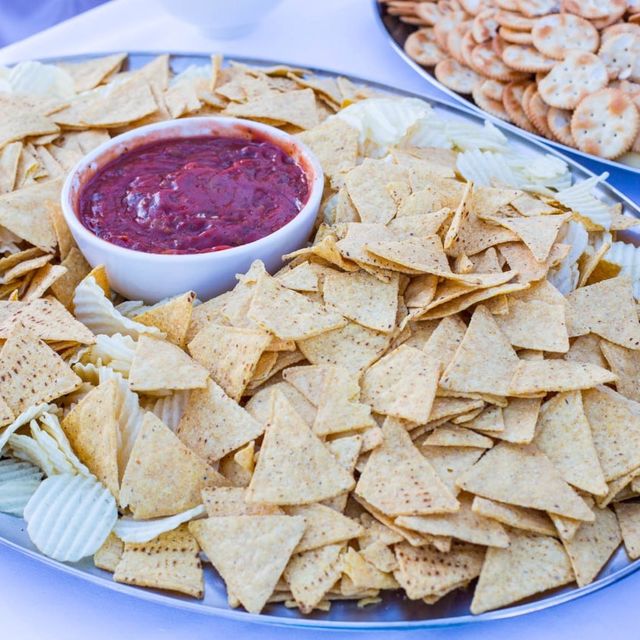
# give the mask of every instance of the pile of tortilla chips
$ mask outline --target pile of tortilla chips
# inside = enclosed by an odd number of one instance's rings
[[[366,156],[360,130],[332,113],[370,94],[345,80],[314,77],[295,69],[213,65],[171,77],[166,55],[139,70],[119,72],[123,55],[61,66],[74,79],[77,95],[54,104],[8,93],[2,99],[13,105],[12,120],[3,122],[0,158],[5,195],[0,196],[0,278],[0,510],[25,518],[32,541],[44,553],[65,562],[89,556],[119,582],[204,597],[204,573],[211,564],[227,585],[229,603],[255,613],[278,601],[307,614],[347,598],[363,606],[379,602],[386,590],[403,590],[408,598],[432,604],[451,592],[475,584],[470,610],[478,614],[563,585],[591,583],[623,542],[630,559],[640,558],[640,324],[631,280],[607,259],[603,231],[554,197],[553,189],[535,192],[466,183],[456,171],[456,151],[406,144]],[[110,135],[145,122],[211,112],[257,118],[298,133],[320,158],[328,180],[314,244],[295,252],[274,276],[257,261],[232,290],[210,301],[197,301],[191,291],[152,306],[117,298],[102,267],[90,271],[64,225],[57,204],[61,178],[77,157]],[[635,221],[610,208],[610,232],[630,227]]]

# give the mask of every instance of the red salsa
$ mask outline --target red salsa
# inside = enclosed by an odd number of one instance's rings
[[[308,197],[309,187],[305,173],[285,151],[269,141],[203,136],[155,141],[129,150],[109,162],[90,178],[79,193],[78,208],[80,222],[97,236],[113,244],[143,252],[180,254],[208,252],[243,245],[267,236],[290,222],[302,209]]]

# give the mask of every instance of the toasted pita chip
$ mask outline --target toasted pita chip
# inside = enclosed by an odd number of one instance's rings
[[[640,351],[636,350],[632,350],[612,343],[605,340],[599,341],[599,347],[610,369],[618,378],[615,384],[617,391],[621,394],[635,401],[640,401]]]
[[[202,498],[209,517],[252,515],[283,515],[284,513],[279,507],[271,505],[252,504],[245,501],[246,489],[242,487],[216,487],[202,489]]]
[[[616,381],[618,377],[609,371],[588,363],[580,363],[554,359],[552,360],[530,361],[521,360],[517,366],[508,389],[508,394],[518,396],[534,394],[549,391],[567,391],[590,388],[598,385]]]
[[[247,501],[269,504],[285,505],[308,504],[334,497],[352,489],[355,483],[351,474],[346,471],[299,416],[283,394],[276,390],[273,394],[273,407],[271,420],[267,427],[259,457],[247,494]]]
[[[458,510],[459,504],[439,478],[431,465],[413,444],[410,437],[403,426],[396,420],[387,417],[383,426],[384,442],[371,453],[354,492],[386,515],[418,515],[436,513],[450,513]],[[403,496],[399,501],[398,496]]]
[[[22,325],[18,324],[6,340],[0,352],[0,381],[2,385],[2,396],[13,412],[18,415],[31,406],[50,401],[75,390],[83,382],[62,359],[50,348]]]
[[[626,551],[630,559],[634,560],[640,557],[640,504],[636,503],[617,503],[613,505],[620,527]]]
[[[606,482],[610,482],[625,475],[640,467],[640,417],[631,407],[627,399],[611,390],[600,388],[583,391],[584,411],[592,432],[593,440]]]
[[[294,551],[300,553],[326,546],[324,545],[348,541],[361,535],[364,531],[361,525],[355,521],[326,506],[318,504],[287,507],[286,511],[289,515],[302,517],[305,521],[305,531],[303,536]]]
[[[221,486],[227,483],[225,479],[179,440],[177,436],[154,415],[146,412],[123,476],[120,493],[120,503],[122,507],[129,506],[135,519],[142,519],[172,515],[193,507],[201,503],[201,490],[207,486]]]
[[[243,329],[210,323],[203,328],[188,344],[188,350],[193,358],[208,369],[211,376],[233,400],[239,400],[245,388],[253,376],[254,371],[263,352],[270,342],[269,334],[263,330]]]
[[[415,348],[402,345],[378,361],[365,372],[362,382],[362,400],[370,405],[374,411],[386,415],[393,416],[421,424],[426,423],[429,418],[438,383],[440,365],[437,361]]]
[[[117,500],[119,494],[118,441],[119,437],[117,380],[109,380],[96,387],[85,396],[80,401],[64,418],[61,425],[73,449],[80,459],[89,469],[111,492]]]
[[[608,490],[594,444],[590,426],[584,413],[580,391],[557,394],[543,406],[535,442],[539,449],[548,456],[567,482],[577,488],[599,496],[606,495]]]
[[[491,518],[503,524],[513,528],[543,535],[557,536],[556,530],[548,515],[543,512],[498,502],[475,496],[471,507],[474,512],[487,518]]]
[[[206,388],[191,391],[187,405],[181,418],[176,432],[179,438],[183,442],[202,458],[214,463],[226,455],[258,437],[264,432],[264,424],[254,419],[247,411],[226,395],[222,388],[210,379],[206,383]]]
[[[567,296],[567,327],[571,337],[594,333],[616,344],[632,349],[640,349],[640,323],[635,307],[630,278],[626,277],[616,277],[577,289]]]
[[[512,530],[510,534],[511,544],[507,549],[489,548],[480,575],[471,606],[471,611],[475,614],[505,606],[534,594],[564,585],[574,580],[574,576],[569,559],[560,542],[550,537]]]
[[[136,316],[132,319],[147,326],[155,326],[166,335],[167,340],[183,348],[186,341],[186,336],[191,321],[195,296],[194,292],[190,291],[159,304]]]
[[[458,486],[464,490],[489,499],[514,505],[548,511],[583,521],[592,521],[594,516],[583,500],[578,495],[563,479],[550,460],[533,445],[516,445],[509,443],[500,443],[491,449],[472,467],[463,474],[457,481]],[[531,482],[531,478],[536,478],[536,483]]]
[[[142,334],[138,340],[136,349],[129,374],[129,385],[132,390],[139,392],[144,392],[203,388],[207,386],[208,370],[198,362],[192,359],[181,349],[172,343]]]
[[[189,528],[213,565],[224,579],[229,593],[233,594],[249,612],[260,613],[273,591],[304,531],[304,519],[297,517],[268,515],[270,516],[235,516],[211,518],[190,522]]]

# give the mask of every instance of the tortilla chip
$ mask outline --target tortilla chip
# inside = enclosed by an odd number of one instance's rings
[[[16,186],[16,181],[18,170],[18,166],[23,146],[22,142],[12,142],[3,147],[0,151],[0,194],[4,194],[13,191]]]
[[[546,261],[542,262],[538,262],[530,251],[523,243],[515,242],[508,242],[499,246],[499,250],[501,254],[507,262],[510,268],[518,272],[518,281],[523,282],[532,282],[539,281],[545,278],[550,269],[561,261],[569,253],[569,246],[562,244],[554,244]]]
[[[571,337],[594,333],[616,344],[631,349],[640,349],[640,325],[631,286],[630,277],[616,277],[577,289],[567,296],[567,327]]]
[[[4,92],[0,98],[0,111],[3,115],[0,125],[0,148],[14,141],[20,140],[28,136],[35,136],[52,133],[56,133],[60,130],[53,120],[41,113],[39,109],[23,98]]]
[[[502,416],[504,424],[504,429],[499,432],[489,434],[495,437],[509,442],[526,444],[531,442],[534,437],[541,403],[541,399],[531,398],[510,398],[507,406],[502,408]]]
[[[472,429],[484,432],[490,435],[498,434],[505,431],[505,426],[502,408],[494,405],[490,405],[481,413],[465,424],[466,428]]]
[[[440,371],[440,363],[415,348],[402,345],[389,353],[368,369],[362,378],[362,401],[371,405],[372,409],[378,413],[404,419],[420,424],[426,423],[430,415],[437,388]]]
[[[339,463],[347,470],[347,472],[353,474],[360,452],[361,452],[364,439],[362,435],[353,435],[339,438],[326,443],[326,446]],[[323,501],[323,504],[341,513],[345,511],[349,494],[350,493],[346,492],[333,498]],[[380,431],[379,427],[374,428]]]
[[[398,307],[399,281],[397,274],[391,276],[388,283],[383,282],[376,278],[363,272],[345,273],[326,274],[324,281],[323,291],[325,303],[329,304],[344,316],[368,328],[382,332],[388,332],[394,329]]]
[[[453,244],[447,251],[448,256],[456,257],[463,253],[467,256],[470,257],[490,247],[500,244],[517,240],[518,236],[513,232],[503,227],[492,224],[488,224],[479,218],[475,213],[472,212],[464,218]]]
[[[445,593],[466,584],[479,575],[482,567],[485,552],[482,548],[471,545],[457,545],[448,553],[443,553],[427,546],[423,547],[413,547],[406,543],[402,543],[395,546],[395,553],[398,563],[398,568],[394,573],[395,578],[406,593],[408,598],[414,600]]]
[[[353,548],[348,547],[343,557],[343,573],[352,581],[354,590],[383,589],[395,589],[399,586],[392,575],[381,572],[374,566],[365,560],[363,556]]]
[[[205,381],[206,388],[191,391],[187,405],[181,417],[176,433],[180,440],[201,457],[212,464],[231,452],[260,436],[264,430],[264,424],[256,420],[244,409],[228,396],[212,379]]]
[[[273,592],[275,587],[304,531],[304,519],[297,517],[271,516],[235,516],[211,518],[190,522],[189,528],[213,565],[226,583],[228,591],[238,598],[247,611],[254,613],[260,612]]]
[[[62,180],[52,180],[21,188],[15,191],[0,196],[0,224],[22,239],[46,252],[52,252],[57,246],[57,237],[49,213],[50,209],[58,206],[62,184]]]
[[[112,531],[93,557],[94,565],[99,568],[113,573],[121,559],[124,549],[124,544]]]
[[[562,215],[544,215],[519,218],[495,218],[494,221],[515,233],[529,249],[538,262],[543,262],[547,259],[561,227],[571,214]]]
[[[506,395],[514,371],[518,364],[517,355],[489,312],[482,306],[478,306],[475,310],[465,336],[452,361],[444,372],[440,385],[443,389],[464,392],[476,392]]]
[[[283,515],[284,513],[279,507],[270,505],[253,504],[245,502],[246,489],[242,487],[216,487],[202,489],[202,498],[209,517],[252,515]]]
[[[607,361],[604,357],[600,347],[601,339],[594,334],[587,334],[574,339],[568,352],[564,355],[564,359],[576,362],[590,363],[603,368],[609,367]],[[610,368],[613,372],[613,367]],[[619,384],[619,379],[616,383]]]
[[[474,512],[487,518],[491,518],[509,527],[543,535],[557,536],[556,528],[550,520],[548,515],[543,512],[498,502],[475,496],[471,507]]]
[[[201,504],[201,490],[207,486],[223,486],[227,481],[204,461],[182,443],[177,436],[152,413],[146,412],[135,441],[123,476],[120,493],[120,503],[123,508],[129,506],[135,519],[143,519],[173,515]]]
[[[395,519],[398,525],[423,533],[431,535],[449,536],[465,542],[492,547],[509,547],[509,537],[504,528],[499,522],[479,515],[471,509],[473,497],[465,494],[458,497],[460,504],[460,510],[452,514],[437,514],[425,516],[401,516]]]
[[[455,397],[436,397],[433,404],[429,419],[430,424],[435,421],[440,422],[444,420],[459,416],[484,407],[484,402],[478,399]]]
[[[207,369],[196,361],[192,359],[181,349],[172,343],[146,335],[141,335],[138,340],[129,375],[129,385],[132,390],[143,393],[153,391],[194,389],[206,387],[209,378]]]
[[[194,537],[185,526],[162,534],[149,542],[141,543],[125,543],[122,557],[115,570],[114,581],[122,583],[175,591],[199,598],[204,598],[204,577],[199,554],[199,547]]]
[[[373,450],[360,476],[355,493],[386,515],[418,515],[436,513],[450,513],[459,510],[459,504],[439,478],[429,462],[412,443],[410,437],[403,426],[396,420],[387,417],[383,426],[384,441],[382,445]]]
[[[578,495],[563,479],[551,461],[533,445],[516,445],[509,443],[500,443],[491,449],[472,467],[457,480],[458,486],[464,490],[489,499],[519,506],[548,511],[583,521],[592,521],[594,516],[583,500]],[[537,482],[531,482],[534,477]]]
[[[343,367],[320,365],[304,366],[291,367],[283,373],[283,378],[305,396],[308,401],[315,405],[321,403],[327,380],[331,378],[336,386],[341,387],[341,393],[347,401],[356,398],[360,393],[357,378]]]
[[[191,321],[195,292],[189,291],[157,305],[134,317],[135,321],[148,326],[155,326],[166,335],[166,339],[184,349],[187,333]]]
[[[542,409],[535,443],[541,451],[547,455],[567,482],[577,488],[595,495],[606,495],[607,487],[594,444],[590,426],[585,415],[580,392],[575,391],[557,395],[547,402]]]
[[[36,272],[33,276],[26,291],[23,296],[23,300],[27,302],[40,298],[48,291],[55,282],[65,275],[67,271],[65,267],[61,265],[51,265],[47,264]]]
[[[328,331],[342,327],[346,324],[346,320],[338,313],[326,309],[322,306],[310,300],[303,295],[288,289],[282,285],[275,279],[265,274],[259,278],[248,314],[249,318],[258,324],[262,328],[271,332],[281,339],[286,340],[304,340]]]
[[[61,62],[56,65],[65,70],[73,78],[76,92],[79,93],[92,89],[103,82],[110,76],[118,71],[127,57],[126,53],[117,53],[112,55],[76,62]]]
[[[326,506],[319,504],[304,505],[288,507],[286,511],[289,515],[302,517],[305,521],[305,533],[293,552],[300,553],[340,542],[345,542],[361,535],[364,531],[361,525],[355,521]]]
[[[508,388],[508,395],[520,396],[552,391],[567,391],[590,388],[598,385],[616,381],[617,377],[609,371],[588,363],[580,363],[555,359],[550,360],[532,361],[521,360],[518,364]]]
[[[439,236],[435,234],[421,238],[409,238],[401,240],[369,242],[365,247],[368,252],[382,262],[387,268],[409,274],[427,273],[442,276],[460,278],[451,271]]]
[[[609,482],[640,468],[640,416],[632,410],[627,399],[613,391],[600,388],[583,391],[584,412],[590,426],[597,455],[606,481]]]
[[[475,614],[502,607],[537,593],[561,586],[575,580],[569,559],[560,542],[550,537],[512,530],[510,533],[511,543],[507,549],[492,548],[488,549],[471,605],[471,611]]]
[[[634,560],[640,557],[640,503],[617,503],[613,505],[620,527],[626,551],[630,559]]]
[[[640,401],[640,351],[636,350],[632,350],[612,343],[605,340],[599,341],[599,347],[611,370],[618,378],[615,384],[617,392],[635,401]]]
[[[118,447],[119,433],[118,410],[118,382],[114,379],[105,382],[96,387],[80,400],[64,418],[61,425],[74,451],[100,482],[105,485],[117,500],[119,493]]]
[[[2,276],[2,280],[3,284],[7,284],[18,279],[27,274],[33,275],[32,272],[44,266],[53,259],[53,255],[49,254],[45,254],[37,257],[22,261],[6,271]]]
[[[340,556],[343,549],[343,544],[335,544],[292,556],[284,572],[284,577],[302,613],[310,613],[339,579],[342,572],[342,564]]]
[[[423,442],[424,445],[436,446],[469,447],[477,447],[483,449],[487,449],[493,447],[493,441],[487,437],[464,428],[445,424],[445,425],[436,428]]]
[[[285,505],[308,504],[336,496],[352,489],[355,483],[351,474],[346,471],[299,416],[284,395],[279,391],[274,391],[272,417],[266,429],[260,454],[247,494],[247,501],[269,504]]]
[[[261,330],[243,329],[210,323],[200,330],[187,346],[192,358],[207,368],[214,381],[219,384],[230,397],[238,401],[242,395],[245,388],[253,376],[256,367],[263,352],[270,342],[269,334]]]
[[[621,532],[615,514],[609,509],[594,509],[596,520],[592,523],[583,523],[570,541],[562,540],[571,562],[578,586],[582,587],[592,582],[617,548],[622,542]]]
[[[319,283],[321,274],[323,276],[327,274],[334,273],[333,269],[322,267],[309,262],[304,262],[293,268],[279,272],[276,276],[280,283],[286,287],[296,291],[307,292],[312,292],[319,291],[320,287]]]
[[[50,401],[74,391],[83,382],[57,354],[22,325],[18,324],[8,336],[0,353],[0,381],[2,385],[2,396],[13,412],[18,415],[31,406]]]
[[[51,291],[60,302],[67,308],[71,308],[73,303],[73,295],[78,284],[87,276],[90,271],[90,267],[78,249],[73,247],[60,265],[65,268],[65,272],[51,284]]]

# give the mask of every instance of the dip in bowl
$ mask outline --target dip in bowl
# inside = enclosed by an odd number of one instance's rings
[[[236,273],[244,273],[254,259],[261,259],[271,272],[280,266],[282,255],[300,248],[309,237],[317,214],[323,189],[323,176],[318,161],[301,142],[274,127],[234,118],[204,117],[163,122],[144,126],[111,139],[84,157],[69,174],[62,190],[62,210],[73,237],[91,265],[105,264],[113,289],[128,298],[150,303],[192,289],[202,299],[208,299],[234,286]]]

